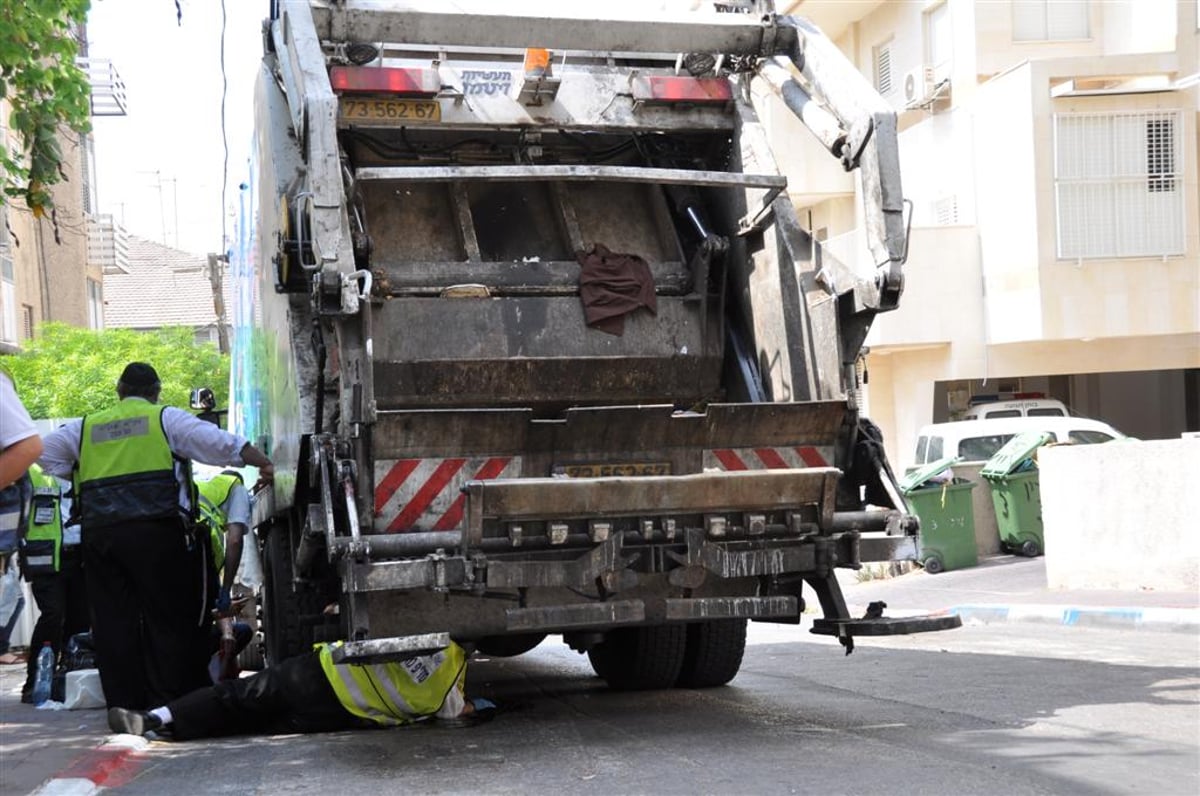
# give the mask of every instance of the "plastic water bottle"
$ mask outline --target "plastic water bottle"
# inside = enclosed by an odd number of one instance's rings
[[[36,669],[36,677],[32,695],[34,706],[40,705],[49,700],[51,694],[52,680],[54,672],[54,655],[51,643],[47,640],[38,654]]]

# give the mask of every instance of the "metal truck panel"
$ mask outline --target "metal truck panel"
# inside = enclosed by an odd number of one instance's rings
[[[568,3],[558,3],[553,18],[541,13],[523,13],[520,3],[503,6],[484,2],[397,2],[393,0],[337,0],[337,2],[311,2],[314,24],[322,39],[343,40],[350,31],[356,41],[378,41],[447,46],[503,47],[521,48],[530,47],[598,52],[639,52],[656,53],[697,52],[760,54],[783,52],[794,39],[794,34],[766,26],[754,15],[708,13],[687,18],[677,15],[647,13],[626,19],[594,9],[579,9]],[[301,6],[302,13],[308,14],[309,0],[295,0],[286,4]]]

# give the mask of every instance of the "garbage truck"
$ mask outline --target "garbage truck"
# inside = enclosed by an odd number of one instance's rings
[[[345,639],[337,654],[350,662],[397,659],[457,642],[491,655],[520,655],[553,634],[587,658],[614,688],[702,687],[728,683],[742,662],[748,620],[797,624],[810,602],[818,609],[811,631],[838,637],[849,653],[856,636],[919,632],[956,627],[956,616],[850,616],[834,569],[916,558],[917,524],[899,493],[875,427],[862,414],[863,342],[874,316],[899,305],[908,246],[894,112],[816,26],[759,2],[725,2],[686,13],[587,16],[582,3],[548,5],[361,0],[280,0],[271,4],[255,96],[255,153],[246,192],[253,200],[231,258],[243,301],[234,335],[231,423],[275,460],[275,483],[255,500],[253,523],[263,552],[262,626],[269,660],[303,652],[316,640]],[[787,185],[760,117],[764,95],[801,118],[832,157],[861,174],[864,222],[873,263],[864,271],[828,255],[799,222]]]

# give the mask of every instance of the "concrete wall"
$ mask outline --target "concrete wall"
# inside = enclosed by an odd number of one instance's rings
[[[1145,589],[1183,591],[1200,589],[1200,536],[1194,497],[1200,470],[1200,438],[1056,447],[1039,452],[1042,506],[1045,529],[1047,581],[1050,588]]]

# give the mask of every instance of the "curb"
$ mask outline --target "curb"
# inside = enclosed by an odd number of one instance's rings
[[[111,736],[102,744],[90,750],[32,792],[30,796],[90,796],[110,787],[116,787],[128,783],[133,777],[140,763],[141,753],[151,745],[146,738],[122,734]]]
[[[1055,605],[998,605],[982,604],[950,607],[947,612],[961,616],[965,623],[988,624],[1014,622],[1028,622],[1069,626],[1148,630],[1163,632],[1195,633],[1200,630],[1200,610],[1165,608],[1119,608],[1079,607]]]

